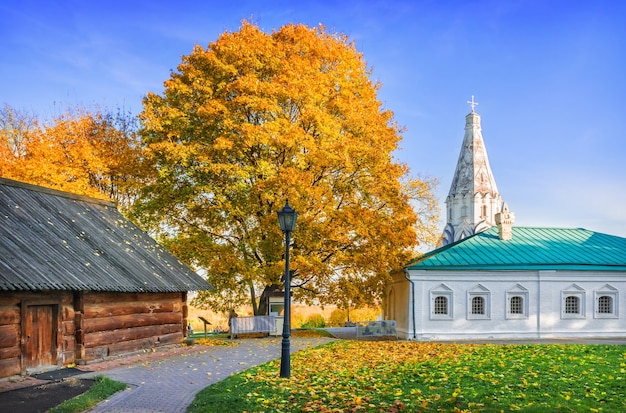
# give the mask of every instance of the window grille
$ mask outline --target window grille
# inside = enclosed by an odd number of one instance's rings
[[[524,314],[523,299],[521,296],[514,296],[510,298],[510,313],[513,314]]]
[[[447,315],[448,313],[448,302],[447,297],[442,296],[438,296],[435,298],[434,307],[434,314],[439,315]]]
[[[471,305],[472,305],[471,309],[471,313],[474,314],[484,315],[485,313],[485,301],[483,297],[473,297],[472,300]]]
[[[613,312],[613,300],[611,296],[600,296],[598,299],[598,313],[603,314],[612,314]]]
[[[565,300],[565,313],[568,314],[580,314],[579,303],[580,302],[579,297],[573,296],[568,296]]]

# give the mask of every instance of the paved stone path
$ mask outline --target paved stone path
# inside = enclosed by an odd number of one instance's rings
[[[184,413],[198,392],[204,388],[233,374],[274,359],[280,358],[281,348],[281,337],[277,338],[249,339],[234,340],[238,345],[229,347],[223,346],[210,347],[197,352],[146,363],[114,368],[110,370],[81,374],[80,378],[87,378],[99,375],[104,375],[114,380],[126,383],[131,388],[118,393],[89,411],[93,413],[107,412],[132,413],[152,413],[157,412]],[[324,338],[295,338],[291,337],[291,351],[293,352],[326,343],[334,339]]]
[[[92,409],[90,413],[113,412],[126,413],[185,412],[197,393],[204,388],[233,374],[268,361],[280,358],[281,344],[281,336],[270,338],[242,339],[234,340],[235,346],[197,346],[165,350],[125,357],[110,361],[91,364],[83,367],[95,371],[75,376],[82,378],[89,378],[100,374],[128,384],[129,389],[118,393]],[[592,344],[626,344],[626,337],[606,338],[606,337],[581,339],[492,340],[474,341],[465,341],[461,343],[492,343],[507,344],[540,343],[545,344],[552,343],[571,344],[575,343]],[[335,339],[327,338],[307,338],[291,337],[291,348],[293,352],[326,343]],[[43,381],[28,377],[15,383],[3,382],[0,391],[36,385]],[[339,339],[356,339],[355,328],[330,328],[326,329]]]

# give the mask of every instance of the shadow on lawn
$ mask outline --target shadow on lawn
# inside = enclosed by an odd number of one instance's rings
[[[35,413],[48,411],[51,408],[56,406],[85,392],[91,388],[96,381],[92,379],[85,379],[67,378],[60,381],[55,381],[37,386],[8,391],[0,393],[0,411],[5,412]]]

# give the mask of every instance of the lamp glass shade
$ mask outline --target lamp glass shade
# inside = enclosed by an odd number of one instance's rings
[[[291,232],[294,230],[296,221],[297,213],[295,210],[290,207],[287,200],[285,205],[282,210],[278,211],[278,216],[280,227],[283,232]]]

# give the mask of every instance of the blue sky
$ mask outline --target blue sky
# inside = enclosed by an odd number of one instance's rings
[[[499,191],[517,218],[516,225],[579,227],[626,237],[626,117],[622,108],[626,101],[626,2],[617,0],[603,1],[540,0],[286,1],[56,1],[4,0],[0,5],[0,102],[46,117],[68,104],[122,106],[138,114],[143,96],[149,91],[161,93],[164,81],[196,43],[205,46],[225,31],[237,31],[242,19],[249,19],[268,32],[288,23],[320,24],[350,37],[373,72],[373,79],[382,83],[379,98],[406,130],[397,157],[410,166],[413,175],[439,179],[437,194],[443,209],[463,137],[465,116],[471,110],[466,102],[474,94],[482,120],[483,135]]]

